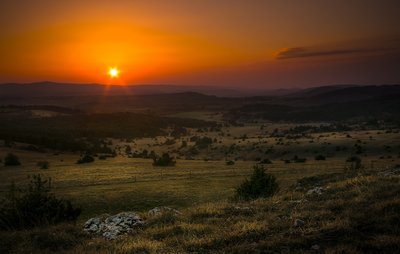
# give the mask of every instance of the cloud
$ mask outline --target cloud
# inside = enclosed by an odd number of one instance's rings
[[[276,55],[276,59],[288,59],[297,58],[320,57],[328,56],[343,55],[347,55],[363,53],[380,52],[391,50],[387,48],[359,48],[337,49],[330,49],[316,50],[311,48],[299,47],[293,47],[295,48],[290,48],[282,50]]]

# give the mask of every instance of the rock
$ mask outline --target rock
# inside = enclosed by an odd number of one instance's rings
[[[235,208],[234,206],[234,210],[248,212],[252,212],[252,209],[249,207],[240,207],[236,206]]]
[[[110,216],[101,216],[89,219],[84,225],[84,231],[85,231],[91,234],[100,235],[108,239],[115,239],[119,236],[126,233],[132,232],[133,228],[138,227],[144,224],[143,220],[136,214],[132,212],[123,212],[118,214]]]
[[[307,191],[306,195],[311,195],[316,194],[321,195],[325,190],[325,188],[321,187],[316,187]]]
[[[161,207],[156,207],[148,211],[148,215],[151,216],[158,216],[167,213],[171,213],[175,215],[182,215],[180,214],[182,213],[177,210],[169,207],[163,206]]]
[[[305,199],[302,199],[298,200],[290,200],[289,203],[299,204],[308,201]]]
[[[93,232],[97,232],[99,229],[99,225],[97,224],[92,224],[88,227],[88,231]]]
[[[296,219],[294,222],[294,226],[296,227],[300,227],[304,225],[305,225],[305,221],[304,221],[300,219]]]
[[[390,177],[398,175],[400,175],[400,167],[398,168],[393,168],[393,169],[381,172],[378,173],[379,176],[386,177]]]
[[[316,244],[314,245],[312,245],[311,248],[313,250],[319,250],[320,248],[320,246]]]
[[[227,212],[230,212],[236,215],[249,215],[254,214],[254,210],[252,208],[248,207],[244,207],[234,206],[236,207],[232,207],[226,208]]]

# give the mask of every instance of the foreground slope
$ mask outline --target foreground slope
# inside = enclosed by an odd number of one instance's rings
[[[384,173],[370,172],[347,172],[321,175],[300,179],[297,184],[286,190],[282,190],[278,195],[270,199],[262,199],[250,202],[229,202],[209,203],[184,210],[182,215],[165,214],[157,217],[150,217],[146,214],[142,214],[146,221],[146,225],[131,234],[114,241],[109,241],[102,238],[92,238],[82,232],[82,225],[63,225],[54,227],[11,233],[1,233],[2,244],[0,251],[4,253],[49,253],[53,252],[74,253],[280,253],[284,252],[299,253],[319,252],[330,253],[394,253],[400,249],[400,200],[398,195],[400,187],[399,169]],[[321,193],[309,191],[321,186]]]

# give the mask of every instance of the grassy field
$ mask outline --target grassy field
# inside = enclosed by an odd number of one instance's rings
[[[150,218],[146,213],[139,213],[146,221],[145,225],[126,236],[113,241],[98,237],[93,238],[82,232],[81,224],[67,224],[8,233],[0,232],[1,241],[0,250],[4,253],[119,253],[123,254],[130,253],[396,253],[400,246],[399,232],[400,228],[399,219],[400,200],[398,195],[400,185],[399,176],[385,177],[371,171],[361,173],[349,173],[321,174],[317,177],[303,178],[296,187],[287,187],[272,198],[246,202],[233,202],[225,201],[204,203],[181,209],[182,215],[167,214]],[[325,189],[322,194],[306,195],[306,191],[314,186],[321,186]],[[304,223],[297,227],[294,221],[300,220]]]
[[[302,253],[309,252],[311,247],[316,244],[326,253],[364,253],[369,246],[375,251],[381,247],[389,254],[398,246],[398,212],[398,178],[385,178],[378,176],[377,172],[391,169],[400,163],[400,137],[398,133],[381,130],[315,133],[293,139],[287,136],[277,137],[268,134],[276,128],[284,129],[294,127],[288,124],[276,124],[261,128],[260,124],[249,124],[241,127],[224,127],[220,130],[210,131],[191,129],[187,135],[177,138],[163,137],[128,140],[111,140],[118,156],[85,164],[76,164],[80,154],[53,152],[44,153],[22,150],[23,144],[17,144],[13,147],[0,147],[0,159],[11,153],[18,155],[22,165],[10,167],[0,166],[0,196],[5,195],[12,181],[21,186],[29,182],[28,175],[40,174],[51,179],[55,194],[60,197],[68,198],[84,209],[76,225],[71,224],[14,232],[10,235],[0,233],[6,244],[0,246],[0,252],[25,253],[67,252],[72,253],[260,253],[267,248],[276,253],[292,251]],[[99,238],[93,239],[82,233],[81,226],[85,219],[105,213],[114,214],[122,211],[135,211],[148,219],[145,227],[134,234],[113,242],[108,242]],[[237,186],[252,173],[254,165],[264,158],[272,159],[272,164],[265,165],[269,172],[276,176],[280,186],[279,194],[270,199],[238,203],[232,200]],[[131,158],[124,152],[127,145],[134,151],[154,151],[158,154],[169,152],[178,158],[175,167],[154,167],[151,159]],[[208,147],[200,150],[190,161],[182,155],[182,142],[187,141],[187,148],[197,145],[189,139],[194,136],[209,137],[215,141]],[[183,211],[183,215],[177,218],[168,214],[160,218],[147,218],[147,211],[157,206],[169,206]],[[362,159],[363,171],[359,174],[350,174],[344,170],[349,164],[346,160],[351,155],[356,155]],[[322,197],[304,197],[306,189],[321,185],[318,178],[329,191]],[[300,191],[296,190],[299,180],[315,176],[311,182]],[[296,217],[306,221],[306,227],[297,228],[292,225]],[[49,161],[50,169],[38,169],[38,161]],[[296,163],[292,160],[294,156],[305,158],[306,162]],[[370,209],[371,217],[356,212]],[[327,160],[314,160],[317,154],[323,154]],[[235,149],[226,155],[226,149],[233,145]],[[362,146],[362,153],[356,154],[356,146]],[[380,222],[385,228],[380,231],[375,228]],[[164,144],[168,139],[174,139],[175,144]],[[234,165],[227,165],[225,160],[235,160]],[[234,207],[251,207],[246,212]]]
[[[251,174],[254,161],[238,161],[233,165],[229,166],[223,161],[178,160],[175,167],[154,167],[150,159],[127,158],[121,156],[88,164],[74,164],[79,156],[68,154],[55,155],[35,154],[31,152],[11,151],[20,156],[23,166],[0,168],[0,190],[4,194],[11,182],[25,184],[28,180],[27,175],[40,174],[45,177],[51,177],[56,194],[72,199],[83,208],[82,220],[101,213],[113,213],[125,210],[129,210],[142,212],[157,206],[163,205],[178,208],[186,208],[197,204],[210,202],[225,201],[231,198],[234,194],[234,189],[242,182],[244,178]],[[281,188],[285,189],[293,185],[299,178],[324,173],[342,172],[346,165],[345,158],[339,158],[322,161],[310,160],[304,163],[293,163],[287,164],[281,161],[276,161],[266,166],[269,172],[273,173],[278,178]],[[392,160],[382,159],[373,161],[374,168],[384,169],[394,164]],[[51,164],[49,169],[39,169],[35,162],[46,159]],[[364,163],[367,167],[371,165],[371,161],[364,159]],[[3,149],[3,154],[9,151]]]
[[[80,165],[74,164],[78,156],[64,155],[54,156],[50,163],[50,168],[46,170],[37,169],[35,157],[30,158],[20,154],[24,166],[12,167],[5,167],[0,170],[1,190],[5,191],[11,181],[20,182],[27,182],[27,175],[38,174],[51,178],[57,194],[73,199],[84,208],[83,218],[105,212],[113,213],[123,210],[144,211],[160,205],[172,206],[178,208],[186,207],[200,203],[225,200],[233,196],[235,187],[248,175],[252,172],[252,167],[255,162],[250,161],[238,162],[232,166],[227,166],[224,161],[177,160],[176,167],[153,167],[151,159],[136,159],[121,157],[113,158],[89,164]],[[283,187],[294,183],[297,177],[301,175],[311,175],[320,172],[335,171],[334,167],[328,170],[328,163],[295,165],[286,166],[281,161],[269,166],[269,170],[276,174]],[[341,170],[340,166],[335,170]]]

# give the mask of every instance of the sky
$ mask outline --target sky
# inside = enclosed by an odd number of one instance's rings
[[[148,84],[202,85],[274,89],[339,84],[377,84],[400,83],[400,1],[396,0],[228,0],[148,0],[144,1],[126,0],[0,0],[0,83],[14,82],[23,83],[45,81],[80,83],[97,83],[123,85]],[[107,74],[111,67],[118,68],[120,74],[118,78],[110,78]]]

